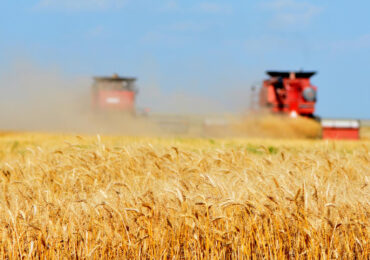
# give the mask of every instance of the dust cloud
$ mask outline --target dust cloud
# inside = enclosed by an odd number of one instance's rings
[[[272,138],[295,139],[315,139],[320,137],[321,133],[321,127],[320,123],[312,119],[301,117],[294,118],[283,116],[272,115],[265,112],[258,112],[260,113],[244,115],[232,124],[232,128],[234,135],[246,136],[262,138]]]
[[[140,90],[138,98],[138,106],[142,108],[145,107],[150,108],[154,113],[169,114],[192,115],[214,115],[237,114],[249,110],[250,106],[251,88],[252,85],[248,83],[234,82],[219,82],[218,85],[209,83],[210,86],[203,86],[203,92],[205,88],[209,88],[207,93],[203,93],[198,89],[197,85],[192,86],[185,90],[181,84],[174,86],[172,91],[165,91],[157,81],[155,78],[149,78],[142,81],[140,78],[138,83]]]
[[[108,134],[146,135],[160,133],[157,126],[144,118],[137,118],[130,115],[114,114],[97,114],[93,112],[91,102],[91,92],[92,76],[73,77],[65,75],[59,68],[45,68],[28,61],[18,61],[0,72],[0,89],[2,93],[0,97],[0,129],[3,131],[37,131],[67,133]]]
[[[0,128],[7,131],[11,130],[20,131],[45,131],[91,133],[146,134],[161,134],[166,126],[171,125],[168,132],[172,132],[171,127],[175,133],[180,132],[176,129],[186,129],[182,132],[186,132],[190,124],[201,124],[199,115],[221,114],[227,111],[226,104],[218,100],[212,100],[207,97],[193,94],[189,92],[164,92],[155,80],[146,79],[143,83],[139,81],[138,110],[140,115],[141,108],[150,108],[153,114],[152,116],[135,116],[111,114],[99,115],[94,114],[91,107],[91,92],[92,76],[70,77],[59,68],[55,67],[44,67],[27,60],[22,62],[18,60],[0,71],[0,89],[2,93],[0,97]],[[172,115],[166,118],[162,115]]]
[[[23,131],[27,130],[34,131],[75,131],[87,125],[88,119],[89,96],[84,93],[85,89],[89,84],[89,80],[83,77],[79,78],[66,77],[56,68],[43,68],[26,61],[18,61],[9,66],[8,68],[0,72],[0,87],[2,94],[0,98],[0,116],[1,120],[0,125],[1,129]]]

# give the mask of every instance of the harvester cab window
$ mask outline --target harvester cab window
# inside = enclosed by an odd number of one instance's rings
[[[277,81],[274,83],[274,87],[277,89],[283,89],[284,87],[283,79],[282,77],[278,77]]]

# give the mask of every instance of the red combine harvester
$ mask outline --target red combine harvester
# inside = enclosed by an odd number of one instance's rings
[[[132,78],[120,77],[116,73],[111,77],[94,77],[94,83],[92,87],[92,104],[94,109],[98,111],[115,111],[124,112],[135,113],[135,98],[137,91],[135,84],[136,78]]]
[[[304,72],[300,71],[296,72],[272,71],[265,72],[271,77],[266,80],[264,80],[262,88],[260,92],[260,105],[263,107],[267,107],[271,112],[287,114],[294,117],[298,115],[313,118],[315,110],[315,105],[317,98],[317,88],[310,83],[310,79],[316,72]]]

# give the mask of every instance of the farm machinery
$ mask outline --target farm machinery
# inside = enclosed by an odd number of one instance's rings
[[[114,111],[119,113],[134,114],[135,112],[135,98],[138,91],[137,90],[135,84],[136,78],[128,77],[121,77],[116,74],[110,77],[95,77],[94,82],[92,86],[92,105],[94,110],[100,112],[106,112],[110,113]]]
[[[259,102],[261,107],[267,108],[270,112],[290,115],[292,117],[302,116],[314,119],[321,122],[322,132],[322,137],[325,139],[359,139],[359,134],[360,124],[358,120],[348,119],[324,119],[322,120],[314,114],[315,110],[315,105],[317,101],[317,87],[311,84],[310,79],[317,72],[307,72],[299,71],[295,72],[279,71],[267,71],[266,73],[271,77],[263,81],[263,84],[259,94]]]
[[[263,84],[259,96],[259,100],[260,106],[266,108],[273,113],[277,113],[288,114],[293,117],[302,116],[313,118],[315,110],[315,104],[317,100],[317,88],[311,84],[310,79],[316,72],[306,72],[300,71],[296,72],[274,71],[267,71],[266,73],[271,77],[263,81]]]
[[[315,104],[317,100],[317,88],[310,83],[310,79],[316,72],[302,72],[266,71],[270,78],[263,81],[263,84],[259,94],[259,103],[261,107],[265,107],[274,113],[279,113],[288,114],[292,116],[299,116],[314,117],[315,108]],[[136,78],[128,77],[121,77],[116,74],[110,77],[95,77],[92,89],[92,105],[95,110],[100,111],[114,111],[135,114],[136,110],[135,105],[135,99],[138,91],[135,85]]]
[[[156,128],[161,133],[167,132],[176,134],[191,133],[195,132],[199,135],[218,132],[216,133],[226,134],[243,120],[236,116],[225,118],[225,116],[215,115],[205,115],[201,116],[161,114],[151,114],[148,117],[149,109],[145,109],[141,111],[136,108],[135,100],[138,91],[135,84],[137,78],[129,77],[121,77],[116,74],[110,77],[95,77],[92,87],[92,106],[95,113],[101,116],[96,117],[99,121],[106,125],[129,125],[133,129],[138,129],[135,124],[144,122],[147,128]],[[253,95],[253,103],[259,103],[259,109],[267,109],[270,113],[288,115],[291,117],[296,117],[300,116],[314,119],[321,122],[323,139],[359,139],[359,122],[356,120],[343,120],[341,119],[321,120],[315,114],[315,107],[317,100],[317,87],[311,84],[310,79],[317,72],[299,71],[267,71],[268,79],[264,80],[258,95]],[[127,115],[133,120],[127,121],[128,117],[121,117]],[[253,86],[252,91],[257,90]]]

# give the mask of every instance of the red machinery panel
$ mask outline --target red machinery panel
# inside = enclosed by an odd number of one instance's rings
[[[264,81],[260,94],[260,104],[265,107],[269,108],[270,112],[283,113],[294,115],[299,115],[313,117],[315,110],[315,105],[317,97],[317,88],[310,83],[310,77],[316,73],[314,72],[288,72],[268,71],[267,74],[271,77]]]
[[[322,138],[325,139],[339,139],[356,140],[360,138],[359,133],[360,125],[358,120],[339,120],[337,119],[333,120],[329,120],[325,119],[327,120],[322,120],[321,124],[322,126]]]
[[[355,140],[359,139],[359,129],[349,128],[334,128],[324,127],[322,131],[322,138],[325,139],[342,139]]]
[[[111,110],[126,112],[135,112],[135,98],[137,91],[134,84],[136,80],[135,78],[127,78],[119,77],[116,73],[111,77],[94,77],[95,81],[92,87],[92,101],[94,109],[102,111],[113,111]]]
[[[107,90],[100,90],[99,92],[98,90],[97,100],[97,104],[99,108],[104,109],[127,110],[133,110],[135,105],[135,92],[131,91],[108,90]]]

